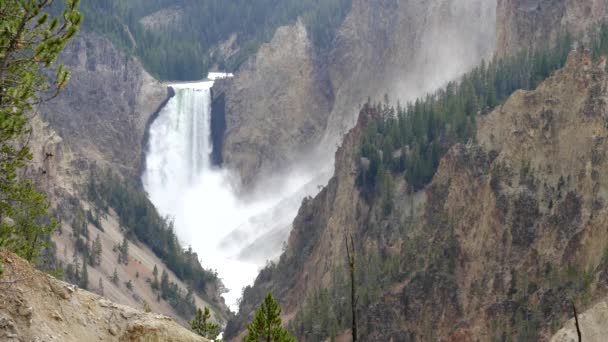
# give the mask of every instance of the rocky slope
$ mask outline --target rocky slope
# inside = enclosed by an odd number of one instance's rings
[[[605,114],[608,95],[608,78],[603,60],[597,66],[591,61],[589,53],[580,51],[571,55],[566,66],[540,85],[535,91],[515,93],[505,104],[479,119],[476,143],[454,146],[443,159],[431,184],[421,193],[409,194],[403,180],[395,178],[394,209],[388,215],[379,202],[365,200],[354,183],[359,166],[358,139],[366,125],[368,110],[364,110],[356,128],[350,132],[336,155],[336,172],[329,184],[316,198],[305,201],[294,223],[287,250],[278,264],[263,271],[252,289],[246,290],[239,318],[232,323],[231,333],[235,334],[267,291],[272,291],[280,300],[288,320],[307,307],[306,300],[320,287],[332,288],[336,275],[345,273],[344,233],[355,235],[360,269],[358,290],[361,296],[360,332],[366,341],[397,341],[441,339],[458,341],[487,340],[509,336],[532,340],[546,340],[570,315],[568,300],[575,299],[581,311],[608,292],[608,235],[605,229],[608,213],[605,203],[608,195],[607,163],[604,157],[608,149],[608,118]],[[333,307],[338,316],[346,309]]]
[[[265,45],[246,63],[242,66],[229,86],[221,86],[217,92],[225,92],[227,127],[223,149],[226,166],[239,172],[246,188],[250,188],[269,172],[294,167],[294,161],[306,159],[308,164],[322,165],[329,164],[334,150],[343,134],[353,125],[360,106],[368,97],[377,98],[386,94],[403,101],[412,99],[453,79],[479,62],[482,58],[491,56],[494,50],[495,2],[478,0],[457,2],[444,0],[423,1],[395,0],[366,1],[355,0],[349,13],[339,29],[333,43],[327,51],[313,50],[308,35],[300,23],[279,29],[270,43]],[[310,162],[305,156],[313,149],[318,149]]]
[[[167,341],[182,342],[208,341],[184,328],[168,317],[152,313],[145,313],[129,307],[113,303],[95,294],[82,290],[35,270],[25,261],[14,255],[3,252],[0,256],[6,270],[0,279],[0,338],[4,341],[120,341]]]
[[[54,247],[51,251],[64,268],[76,260],[82,266],[82,255],[76,251],[74,222],[82,221],[87,211],[100,214],[104,211],[88,200],[86,190],[92,170],[110,169],[133,184],[137,184],[143,160],[144,137],[149,123],[156,111],[168,98],[167,88],[148,75],[138,61],[120,52],[106,39],[94,34],[84,32],[79,34],[60,57],[60,61],[70,69],[72,76],[69,84],[59,96],[43,104],[39,110],[40,114],[31,120],[32,132],[30,144],[34,160],[25,172],[35,180],[40,190],[49,195],[50,202],[61,223],[60,229],[53,234]],[[130,237],[129,260],[127,265],[117,263],[117,254],[113,249],[122,242],[125,232],[116,213],[111,210],[106,215],[99,215],[99,227],[95,227],[89,219],[84,219],[91,241],[99,236],[103,247],[100,266],[88,269],[89,289],[119,303],[141,308],[147,303],[153,311],[175,317],[182,323],[186,323],[166,301],[158,299],[147,280],[152,278],[155,265],[160,272],[167,270],[170,282],[175,282],[184,294],[189,287],[176,277],[150,248]],[[226,320],[229,311],[220,297],[221,291],[220,284],[208,288],[209,297],[205,300],[195,295],[195,302],[199,307],[208,306],[214,310],[218,320]],[[52,257],[45,257],[43,261],[53,268],[58,266]],[[115,268],[120,280],[116,285],[110,280]],[[133,286],[132,291],[124,285],[130,280]]]
[[[519,50],[523,48],[530,48],[555,41],[558,35],[566,29],[573,34],[580,34],[585,32],[588,28],[606,18],[608,14],[608,3],[604,0],[499,0],[497,8],[497,55],[502,56]]]

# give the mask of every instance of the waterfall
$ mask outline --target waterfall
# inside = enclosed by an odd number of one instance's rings
[[[211,96],[210,89],[213,83],[209,81],[194,84],[172,85],[175,95],[161,111],[150,128],[149,141],[149,148],[146,161],[147,166],[144,178],[144,183],[152,201],[163,215],[173,216],[176,212],[176,199],[188,189],[194,185],[202,174],[210,169],[212,148],[210,138]]]
[[[232,310],[238,310],[236,304],[243,287],[251,284],[266,261],[277,256],[290,228],[291,223],[302,199],[316,190],[316,186],[311,185],[309,177],[289,176],[289,183],[281,183],[278,189],[260,198],[245,202],[239,199],[231,185],[232,176],[229,171],[213,167],[211,160],[212,145],[211,118],[211,89],[213,81],[170,85],[176,93],[161,110],[150,128],[145,171],[143,175],[144,187],[160,214],[173,218],[178,239],[186,246],[190,245],[201,259],[203,267],[217,270],[218,274],[228,289],[224,297]],[[211,73],[210,78],[224,76]]]

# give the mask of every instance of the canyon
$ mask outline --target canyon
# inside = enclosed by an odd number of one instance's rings
[[[46,193],[62,224],[52,238],[57,261],[52,266],[71,264],[79,259],[74,240],[74,222],[90,212],[100,223],[85,219],[88,234],[99,236],[104,246],[99,267],[89,267],[89,289],[118,303],[170,316],[183,326],[188,320],[150,286],[156,268],[164,270],[184,295],[192,288],[149,243],[131,233],[118,209],[101,205],[86,193],[108,170],[158,211],[157,217],[168,217],[189,263],[197,270],[214,272],[218,278],[192,294],[197,307],[211,307],[214,319],[225,327],[227,340],[240,340],[260,301],[271,291],[283,308],[283,321],[290,324],[314,309],[314,300],[327,293],[343,293],[346,276],[345,235],[355,237],[361,279],[375,284],[373,292],[363,283],[366,309],[359,309],[360,335],[367,341],[447,340],[451,341],[500,340],[513,335],[524,339],[566,341],[573,334],[569,301],[574,300],[581,309],[583,325],[598,338],[603,332],[595,317],[602,317],[608,285],[606,215],[606,110],[608,82],[604,59],[596,60],[583,47],[572,52],[565,66],[532,90],[515,92],[507,101],[477,116],[475,134],[469,142],[454,144],[441,160],[431,183],[415,192],[402,176],[393,180],[394,209],[387,215],[380,201],[370,201],[357,184],[357,175],[366,162],[360,155],[363,137],[378,114],[369,102],[408,103],[449,84],[480,63],[557,43],[564,30],[570,32],[581,45],[590,45],[588,33],[608,16],[608,4],[602,0],[522,0],[472,1],[353,0],[329,45],[320,49],[303,19],[277,28],[234,72],[234,77],[222,77],[201,88],[156,80],[133,55],[99,33],[83,30],[58,59],[72,71],[70,83],[58,97],[41,106],[31,124],[33,161],[25,173]],[[104,326],[97,337],[127,336],[145,321],[142,331],[175,330],[186,340],[196,340],[164,318],[140,313],[116,324],[121,328],[110,336],[104,323],[90,322],[85,325]],[[161,31],[180,24],[184,13],[179,6],[169,6],[140,20],[146,30]],[[210,51],[235,56],[243,47],[237,31]],[[93,312],[131,312],[125,307],[100,308],[101,299],[77,290],[77,297],[94,305]],[[126,238],[130,243],[127,265],[117,264],[115,248]],[[167,136],[180,133],[195,141],[185,149],[176,149]],[[168,135],[159,134],[164,119],[166,128],[179,122],[184,126]],[[171,188],[161,191],[149,182],[154,171],[163,184]],[[346,338],[350,329],[341,322],[336,328],[338,337]],[[190,107],[171,111],[176,101],[193,101]],[[61,326],[49,329],[77,331],[83,327]],[[110,279],[115,269],[121,281],[115,285]],[[308,331],[300,340],[314,340]],[[123,285],[132,280],[133,291]],[[192,175],[180,174],[192,167]],[[192,80],[199,85],[209,80]]]

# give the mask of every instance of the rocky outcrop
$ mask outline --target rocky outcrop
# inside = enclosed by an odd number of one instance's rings
[[[64,140],[89,161],[104,167],[110,167],[135,180],[139,176],[142,160],[143,139],[148,120],[168,97],[167,88],[150,76],[137,60],[120,51],[107,39],[92,33],[80,33],[68,46],[58,60],[72,72],[69,84],[58,96],[41,107],[40,112]]]
[[[185,10],[179,6],[170,6],[172,7],[165,8],[144,17],[140,19],[140,23],[146,30],[153,31],[167,31],[176,28],[183,19]]]
[[[547,340],[559,325],[570,318],[569,300],[574,299],[581,310],[608,292],[608,259],[604,258],[608,245],[607,220],[608,163],[604,157],[608,151],[608,119],[607,115],[608,79],[603,62],[594,65],[589,53],[579,51],[571,55],[566,66],[540,85],[535,91],[519,91],[491,113],[479,117],[476,143],[454,145],[442,160],[432,183],[420,193],[410,194],[401,176],[394,179],[394,209],[387,214],[380,201],[369,201],[360,194],[356,185],[359,137],[365,129],[369,109],[364,109],[358,125],[348,135],[336,155],[336,172],[329,184],[316,198],[305,201],[295,221],[287,249],[277,265],[262,271],[253,288],[246,290],[239,315],[244,321],[266,292],[273,291],[285,309],[285,319],[292,319],[319,286],[330,287],[337,274],[345,270],[344,233],[353,234],[358,247],[359,282],[365,309],[360,311],[360,337],[367,341],[449,340],[456,341],[490,340],[511,337],[527,340]],[[228,326],[238,332],[239,319]],[[380,268],[382,277],[372,277]],[[338,315],[344,308],[333,307]]]
[[[279,28],[271,42],[261,47],[255,56],[240,68],[231,86],[226,89],[226,109],[227,127],[223,149],[226,166],[239,172],[246,188],[250,188],[268,173],[294,166],[296,160],[309,159],[315,170],[331,164],[331,158],[341,138],[354,124],[361,105],[369,97],[377,99],[385,94],[405,102],[434,89],[455,78],[493,53],[495,37],[495,1],[478,0],[470,1],[435,0],[431,1],[391,0],[368,1],[354,0],[350,12],[338,30],[332,45],[324,52],[313,47],[303,25],[299,22],[291,26]],[[314,157],[304,158],[309,151]]]
[[[532,48],[554,42],[559,34],[567,30],[574,35],[583,33],[595,24],[605,19],[608,14],[608,3],[604,0],[499,0],[497,10],[497,55],[502,56],[519,51],[523,48]]]
[[[231,81],[226,92],[225,106],[226,130],[223,148],[223,157],[225,165],[239,172],[244,186],[251,186],[259,176],[271,174],[278,168],[295,163],[300,152],[322,137],[331,103],[331,91],[323,74],[316,63],[313,48],[304,25],[300,21],[294,25],[279,28],[270,42],[261,46],[256,55],[250,58]]]
[[[608,335],[608,312],[608,301],[604,299],[584,312],[578,315],[579,324],[581,332],[581,336],[585,341],[592,342],[601,342],[605,340]],[[567,322],[565,326],[561,329],[551,338],[551,342],[567,342],[578,341],[578,339],[574,317]]]
[[[4,341],[92,341],[144,341],[203,342],[208,340],[194,334],[166,316],[139,311],[133,308],[113,303],[97,295],[77,288],[33,269],[27,262],[12,254],[1,252],[0,257],[4,266],[4,272],[0,278],[0,338]]]

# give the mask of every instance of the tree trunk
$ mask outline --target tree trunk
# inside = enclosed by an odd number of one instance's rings
[[[357,303],[355,281],[355,262],[354,243],[351,235],[349,240],[349,236],[345,236],[345,238],[349,268],[350,277],[351,281],[351,300],[352,322],[352,326],[351,330],[352,336],[352,341],[355,342],[357,341],[357,328],[356,307]]]

